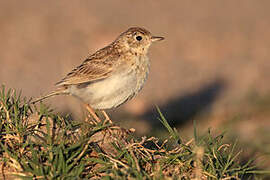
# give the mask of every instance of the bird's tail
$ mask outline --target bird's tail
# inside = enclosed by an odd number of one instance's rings
[[[54,91],[46,95],[36,99],[31,102],[31,104],[34,104],[38,102],[53,96],[60,95],[68,94],[64,91],[62,90],[57,90],[55,91]]]

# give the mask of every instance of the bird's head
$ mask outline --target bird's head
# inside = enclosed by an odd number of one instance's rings
[[[152,43],[156,41],[160,41],[164,39],[164,37],[153,36],[149,31],[143,28],[139,27],[134,27],[130,28],[121,34],[116,40],[115,43],[126,50],[130,51],[134,53],[141,54],[147,54],[149,48]]]

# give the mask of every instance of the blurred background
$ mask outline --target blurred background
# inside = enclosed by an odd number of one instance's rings
[[[138,136],[147,135],[154,135],[160,137],[165,137],[166,130],[158,120],[158,115],[154,105],[158,105],[171,125],[177,127],[182,138],[187,140],[192,137],[193,127],[193,121],[196,120],[197,127],[202,134],[209,128],[215,133],[225,132],[229,143],[238,139],[238,144],[245,149],[242,160],[257,157],[258,165],[263,168],[270,168],[270,162],[270,65],[269,61],[270,57],[270,2],[265,0],[257,1],[248,0],[244,1],[227,0],[223,1],[207,1],[202,0],[178,1],[167,0],[159,2],[154,0],[142,1],[53,1],[31,0],[27,1],[1,0],[0,7],[0,84],[4,84],[8,87],[22,90],[24,96],[31,97],[37,97],[45,94],[54,89],[54,84],[62,78],[71,70],[78,65],[89,55],[113,41],[119,34],[132,26],[142,26],[149,30],[155,35],[164,36],[167,40],[155,44],[150,48],[151,70],[149,78],[144,88],[136,98],[117,109],[108,112],[114,121],[127,128],[135,128]],[[61,113],[69,114],[75,119],[81,120],[84,116],[84,108],[76,98],[59,96],[45,101]]]

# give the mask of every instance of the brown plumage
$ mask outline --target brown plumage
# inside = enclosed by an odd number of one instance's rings
[[[148,30],[138,27],[132,27],[121,34],[112,43],[89,56],[82,64],[75,68],[60,81],[56,85],[58,89],[49,94],[34,101],[34,104],[36,102],[55,95],[64,94],[75,96],[91,106],[95,109],[110,109],[118,106],[130,99],[140,91],[147,77],[149,70],[149,61],[147,54],[149,48],[152,42],[165,39],[162,37],[158,37],[152,36]]]

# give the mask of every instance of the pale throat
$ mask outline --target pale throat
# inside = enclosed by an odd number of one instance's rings
[[[136,56],[146,56],[148,52],[149,47],[145,46],[146,47],[142,47],[130,48],[131,55],[132,54]]]

